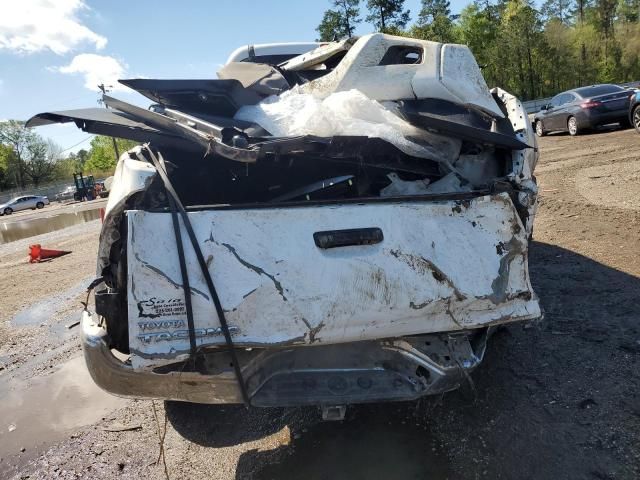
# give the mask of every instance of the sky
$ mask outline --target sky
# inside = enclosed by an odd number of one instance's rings
[[[99,97],[97,84],[103,82],[114,87],[111,95],[146,107],[148,101],[117,83],[118,78],[216,78],[215,73],[233,50],[243,45],[265,43],[314,41],[317,35],[315,30],[325,9],[330,8],[330,0],[270,0],[183,0],[179,2],[156,0],[0,0],[0,121],[9,119],[26,120],[39,112],[94,107]],[[39,127],[37,132],[56,141],[67,153],[88,147],[91,136],[70,124]],[[416,19],[420,6],[420,0],[406,0],[405,7],[411,10],[412,21]],[[465,0],[451,0],[451,11],[456,14],[469,2]],[[362,21],[355,34],[365,34],[373,31],[373,26]],[[364,19],[366,0],[361,1],[361,11]]]

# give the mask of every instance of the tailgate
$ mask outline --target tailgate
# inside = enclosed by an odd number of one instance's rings
[[[464,201],[417,201],[241,209],[208,209],[188,213],[216,287],[236,344],[242,346],[264,346],[346,342],[479,327],[492,323],[538,318],[541,310],[530,285],[527,262],[527,235],[507,193]],[[128,305],[130,345],[134,367],[172,362],[189,350],[188,335],[181,276],[170,213],[128,211]],[[184,228],[183,240],[190,281],[198,345],[224,344],[217,315]],[[350,230],[365,229],[369,233],[381,230],[382,238],[373,236],[361,245],[327,247],[327,239],[336,239],[341,235],[318,237],[317,232]]]

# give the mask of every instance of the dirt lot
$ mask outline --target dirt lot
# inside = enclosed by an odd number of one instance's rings
[[[321,423],[315,409],[245,410],[241,407],[215,407],[143,401],[102,405],[98,418],[58,431],[58,444],[31,442],[24,451],[0,451],[0,475],[22,478],[166,478],[162,462],[156,464],[159,450],[157,426],[167,428],[165,447],[169,478],[342,479],[398,478],[463,479],[640,479],[640,315],[637,307],[640,296],[640,136],[630,129],[572,137],[556,135],[543,138],[537,175],[541,189],[541,202],[530,253],[531,278],[547,314],[543,323],[525,328],[513,325],[493,336],[485,362],[473,375],[475,387],[418,402],[350,407],[345,422]],[[60,337],[50,335],[75,314],[81,284],[92,276],[98,226],[90,226],[74,235],[60,233],[52,238],[52,246],[74,250],[74,254],[44,265],[30,266],[21,263],[25,252],[12,243],[0,247],[0,358],[5,362],[0,381],[38,382],[61,359],[60,355],[40,360],[39,352],[60,348]],[[14,313],[40,304],[17,319],[31,318],[52,294],[55,298],[43,327],[16,323]],[[62,356],[73,357],[78,349],[74,336],[65,332]],[[22,428],[6,433],[11,419],[2,416],[0,444]]]

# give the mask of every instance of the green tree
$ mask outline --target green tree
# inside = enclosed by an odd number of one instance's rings
[[[462,10],[457,28],[460,38],[460,42],[466,44],[474,54],[477,62],[483,69],[483,74],[486,80],[489,85],[503,85],[499,80],[501,72],[497,68],[495,59],[500,57],[496,54],[499,50],[497,43],[497,38],[499,27],[499,16],[493,5],[487,4],[482,4],[478,2],[469,5]]]
[[[574,8],[574,0],[545,0],[542,5],[540,12],[546,21],[550,21],[556,19],[562,23],[568,25],[570,22],[572,16],[572,12]]]
[[[114,171],[118,159],[115,152],[112,137],[96,136],[91,141],[90,145],[91,147],[85,164],[84,165],[84,170],[90,173],[105,173]],[[120,154],[134,147],[138,143],[130,140],[120,139],[116,139],[118,150]]]
[[[541,22],[539,14],[528,0],[510,0],[506,5],[503,12],[499,29],[499,44],[503,46],[502,55],[496,57],[496,64],[502,73],[502,85],[524,99],[536,98],[540,90],[537,70],[534,66],[535,51],[543,44],[543,38],[541,32]]]
[[[45,140],[38,136],[28,145],[24,157],[24,171],[35,187],[46,181],[51,179],[56,168],[56,164],[61,158],[61,147],[51,140]]]
[[[331,41],[338,39],[347,38],[353,36],[355,25],[361,22],[359,15],[359,4],[360,0],[333,0],[332,4],[335,9],[330,9],[325,12],[322,20],[316,30],[319,34],[319,41]]]
[[[410,19],[410,10],[404,10],[405,0],[367,0],[367,8],[370,14],[366,17],[366,21],[373,24],[377,31],[385,33],[395,33],[405,28]]]
[[[0,123],[0,143],[4,146],[0,155],[4,159],[2,163],[6,183],[9,177],[13,177],[13,183],[16,187],[25,188],[28,182],[32,183],[36,186],[52,178],[57,164],[61,157],[61,149],[54,142],[45,140],[33,130],[25,127],[25,122],[10,120]]]
[[[594,6],[596,30],[601,34],[602,42],[602,50],[599,62],[599,81],[614,81],[619,63],[619,58],[621,54],[619,46],[615,38],[614,22],[618,4],[618,0],[595,0]]]
[[[15,187],[15,184],[10,174],[10,166],[12,162],[13,151],[11,147],[0,143],[0,190],[5,190],[12,187]]]
[[[13,153],[9,158],[10,162],[8,168],[14,176],[15,180],[15,185],[25,189],[27,179],[25,172],[25,158],[28,154],[29,146],[38,141],[39,137],[33,130],[27,129],[22,121],[10,120],[5,122],[0,122],[0,143],[10,147]]]
[[[450,9],[450,2],[447,0],[422,0],[422,7],[419,13],[417,22],[410,30],[413,37],[429,40],[448,43],[459,41],[459,37],[454,24]]]
[[[84,171],[84,167],[86,163],[89,158],[89,153],[86,149],[81,149],[74,155],[75,165],[75,171],[81,173]]]
[[[89,151],[82,149],[77,152],[70,152],[66,158],[60,159],[56,164],[56,169],[54,173],[55,178],[60,179],[71,179],[74,173],[83,173],[84,171],[85,165],[89,157]]]
[[[574,29],[561,21],[559,17],[553,17],[546,24],[543,31],[544,43],[544,50],[540,52],[542,59],[542,64],[539,68],[538,75],[542,78],[541,95],[552,94],[556,92],[573,88],[579,80],[576,73],[579,68],[578,58],[574,54]]]

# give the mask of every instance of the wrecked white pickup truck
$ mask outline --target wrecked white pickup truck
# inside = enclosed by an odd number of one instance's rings
[[[95,312],[83,311],[82,336],[87,365],[96,383],[116,395],[210,403],[244,403],[256,406],[320,405],[326,416],[341,417],[345,404],[410,399],[456,389],[482,360],[490,330],[501,323],[538,319],[542,314],[528,276],[527,249],[536,207],[537,187],[532,173],[537,160],[536,138],[520,101],[500,89],[489,90],[468,47],[375,34],[326,44],[275,45],[239,48],[214,80],[126,80],[120,81],[155,102],[148,110],[105,96],[106,109],[47,112],[31,118],[29,126],[71,121],[87,132],[133,139],[145,144],[123,154],[117,166],[100,240]]]

